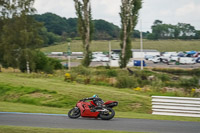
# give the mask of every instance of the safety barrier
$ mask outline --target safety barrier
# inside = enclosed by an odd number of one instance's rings
[[[195,98],[181,97],[177,97],[159,96],[152,96],[152,114],[161,115],[166,115],[181,116],[198,117],[200,117],[200,98]]]

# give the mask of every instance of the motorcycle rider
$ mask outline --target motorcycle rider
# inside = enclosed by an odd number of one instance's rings
[[[95,112],[96,110],[97,109],[102,109],[102,105],[104,102],[101,98],[97,97],[99,96],[95,94],[91,97],[83,99],[84,101],[87,100],[92,100],[97,106],[91,109],[93,110],[90,111]]]

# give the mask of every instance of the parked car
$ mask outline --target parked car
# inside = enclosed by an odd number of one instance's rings
[[[111,56],[113,60],[119,60],[120,59],[118,54],[112,54]]]
[[[178,61],[180,57],[178,56],[171,56],[170,59],[172,61]]]
[[[196,63],[200,63],[200,58],[199,56],[196,60]]]
[[[165,52],[161,55],[164,57],[169,57],[173,55],[174,56],[175,56],[179,53],[175,52]]]
[[[179,61],[180,64],[195,64],[196,62],[196,58],[188,57],[181,57]]]
[[[109,57],[101,57],[101,61],[105,62],[109,62],[110,58],[109,60]]]
[[[161,57],[155,57],[150,60],[154,63],[158,63],[161,62]]]
[[[145,55],[145,60],[150,60],[155,56],[150,55]]]
[[[179,57],[185,57],[187,55],[185,53],[181,52],[180,52],[176,55]]]
[[[100,62],[101,61],[101,57],[94,57],[92,60],[92,62]]]

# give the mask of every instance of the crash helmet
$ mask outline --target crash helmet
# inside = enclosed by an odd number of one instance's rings
[[[95,94],[91,97],[95,98],[98,98],[98,95]]]

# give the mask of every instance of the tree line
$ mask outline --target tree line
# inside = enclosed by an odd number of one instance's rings
[[[51,32],[55,34],[60,36],[62,41],[66,41],[67,38],[78,39],[80,39],[80,35],[77,30],[78,22],[78,18],[70,18],[66,19],[65,17],[61,17],[58,15],[48,12],[48,13],[33,15],[36,21],[41,22],[43,23],[48,32]],[[110,40],[119,38],[120,28],[117,26],[104,20],[92,20],[92,22],[94,26],[94,33],[92,37],[95,40]]]
[[[46,46],[54,44],[56,42],[66,41],[67,38],[77,39],[81,39],[79,34],[77,30],[77,23],[78,19],[76,18],[70,18],[66,19],[65,17],[61,17],[55,14],[51,13],[46,13],[39,15],[40,14],[34,15],[33,15],[36,21],[41,22],[44,24],[43,30],[41,35],[43,35],[45,42]],[[155,20],[152,26],[151,25],[152,32],[147,31],[143,33],[143,37],[146,39],[150,40],[167,39],[178,39],[187,40],[196,39],[200,39],[200,30],[196,30],[195,27],[190,24],[184,23],[179,23],[176,25],[162,23],[164,22],[160,20]],[[92,20],[94,27],[94,33],[91,37],[95,40],[108,40],[119,39],[120,35],[120,30],[121,28],[116,25],[115,25],[104,20]],[[135,29],[134,30],[131,36],[133,38],[140,38],[140,31]]]
[[[54,69],[58,69],[63,67],[62,66],[59,61],[54,59],[48,58],[41,52],[35,49],[40,48],[44,41],[41,35],[39,34],[43,31],[43,27],[42,23],[37,22],[32,16],[36,10],[33,8],[34,0],[1,0],[0,3],[0,64],[4,67],[9,67],[18,68],[23,72],[27,71],[27,73],[29,73],[33,71],[37,72],[40,71],[44,71],[48,73],[52,73]]]
[[[183,23],[179,23],[176,25],[169,24],[165,24],[160,20],[155,20],[154,23],[151,28],[152,29],[152,33],[147,34],[146,38],[151,40],[166,39],[181,39],[185,40],[196,39],[200,39],[200,30],[196,30],[195,27],[189,24]]]

